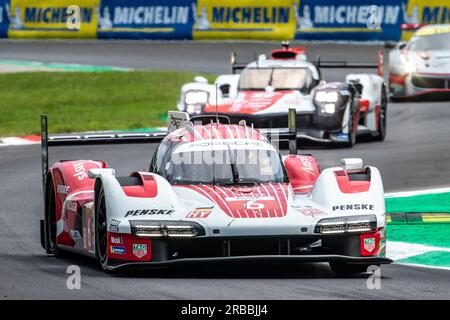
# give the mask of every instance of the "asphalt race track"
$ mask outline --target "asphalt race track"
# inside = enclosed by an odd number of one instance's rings
[[[35,146],[0,147],[0,299],[99,299],[319,299],[323,298],[340,299],[446,299],[450,299],[450,271],[391,264],[382,268],[381,290],[369,290],[366,285],[367,276],[348,278],[335,275],[326,264],[284,265],[249,265],[244,268],[229,265],[192,267],[187,270],[177,269],[115,275],[106,274],[99,270],[94,261],[77,257],[59,260],[44,253],[39,244],[39,222],[41,211],[40,148]],[[362,142],[350,150],[345,149],[303,148],[304,152],[312,153],[317,156],[322,167],[336,165],[341,157],[361,157],[367,163],[377,166],[383,175],[386,191],[394,191],[445,186],[450,185],[450,104],[445,102],[421,103],[390,103],[388,117],[388,134],[385,142],[379,143]],[[245,61],[276,46],[276,43],[229,43],[155,42],[14,42],[0,41],[0,59],[111,65],[139,68],[171,69],[212,72],[228,72],[229,52],[234,50]],[[105,159],[124,176],[132,170],[146,169],[155,147],[154,145],[130,145],[126,146],[97,146],[54,149],[51,153],[51,160],[78,158]],[[307,46],[311,58],[320,52],[322,59],[362,61],[375,61],[378,47],[363,45],[311,45]],[[73,264],[81,266],[82,290],[68,290],[66,268]],[[324,76],[330,80],[343,79],[345,71],[327,71]]]

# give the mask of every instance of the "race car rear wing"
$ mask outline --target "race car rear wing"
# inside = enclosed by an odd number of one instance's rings
[[[336,61],[321,61],[320,56],[317,56],[317,60],[314,64],[319,68],[348,69],[370,69],[374,68],[375,70],[378,66],[377,63],[365,62],[358,62]],[[245,68],[248,63],[241,63],[236,61],[236,53],[232,51],[231,56],[231,62],[232,74],[234,74],[241,70]]]
[[[41,160],[43,192],[43,202],[45,207],[47,188],[47,181],[49,166],[49,147],[57,147],[83,145],[123,144],[144,143],[155,143],[161,141],[168,133],[163,131],[159,132],[136,133],[132,132],[114,133],[87,133],[73,134],[55,135],[49,136],[48,131],[48,121],[46,115],[41,115]],[[51,253],[49,247],[49,240],[47,236],[41,237],[41,245],[46,249],[47,253]],[[45,220],[41,220],[41,235],[47,235],[44,231],[46,224]]]
[[[140,133],[136,132],[127,132],[115,133],[111,132],[99,133],[85,133],[75,134],[53,135],[49,136],[48,131],[48,121],[46,115],[41,115],[41,148],[42,170],[42,175],[44,190],[46,186],[46,178],[48,173],[49,163],[49,147],[57,147],[83,145],[94,145],[117,144],[151,143],[155,143],[159,142],[167,135],[167,131],[160,131]]]

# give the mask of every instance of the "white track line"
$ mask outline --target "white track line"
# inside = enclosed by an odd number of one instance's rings
[[[445,193],[450,192],[450,187],[442,187],[440,188],[425,189],[419,190],[407,191],[399,192],[385,193],[385,197],[387,198],[396,197],[407,197],[420,195],[431,194]]]
[[[23,145],[28,145],[40,143],[35,141],[20,138],[16,137],[7,137],[9,138],[4,138],[0,139],[0,146],[4,146]]]
[[[389,241],[388,239],[387,248],[387,257],[388,257],[394,260],[400,260],[430,252],[450,252],[450,248],[442,247],[431,246],[419,244],[405,242]]]
[[[427,265],[418,264],[402,263],[395,263],[395,265],[409,266],[414,267],[424,268],[433,269],[437,269],[450,271],[450,267],[443,267]]]

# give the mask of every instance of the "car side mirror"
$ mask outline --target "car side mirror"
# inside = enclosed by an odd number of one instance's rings
[[[200,76],[196,76],[194,79],[194,82],[197,83],[204,84],[208,84],[208,79],[207,79],[204,77]]]

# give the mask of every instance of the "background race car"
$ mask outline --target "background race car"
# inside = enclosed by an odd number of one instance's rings
[[[420,28],[413,36],[409,42],[400,42],[389,54],[388,66],[389,78],[389,94],[392,99],[419,98],[450,98],[450,25],[428,25]],[[383,76],[383,53],[380,52],[378,75]]]
[[[193,115],[217,113],[227,115],[235,124],[243,119],[259,128],[287,127],[287,110],[294,107],[297,113],[298,137],[320,142],[333,143],[343,146],[352,147],[358,134],[367,133],[373,140],[382,141],[386,134],[386,123],[387,103],[385,86],[382,78],[375,74],[348,74],[344,82],[336,82],[326,83],[321,74],[321,68],[377,68],[376,64],[356,63],[352,64],[338,61],[321,62],[319,57],[317,63],[308,62],[304,47],[291,48],[285,43],[282,49],[273,50],[269,58],[261,54],[257,60],[248,64],[236,63],[236,56],[232,54],[232,66],[233,74],[219,76],[213,84],[209,84],[205,78],[196,77],[193,82],[182,86],[178,109]],[[242,71],[239,75],[235,71]]]

